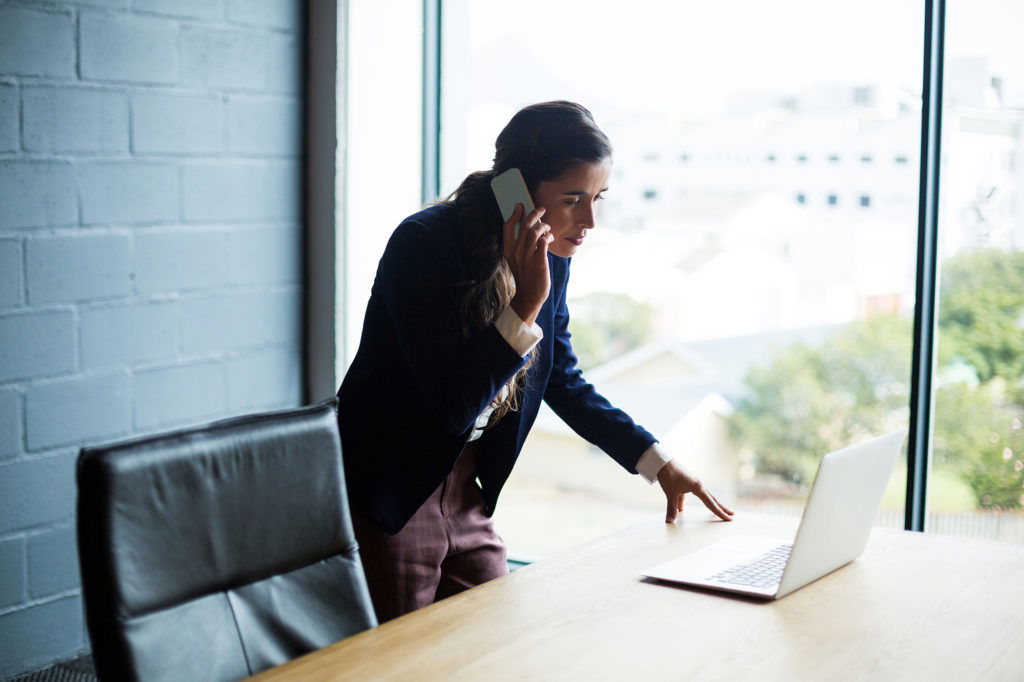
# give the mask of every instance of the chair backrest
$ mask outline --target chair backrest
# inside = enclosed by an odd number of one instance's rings
[[[86,617],[97,671],[104,680],[234,680],[267,669],[376,625],[349,514],[336,416],[335,400],[314,406],[230,419],[208,425],[81,451],[78,461],[78,541]]]

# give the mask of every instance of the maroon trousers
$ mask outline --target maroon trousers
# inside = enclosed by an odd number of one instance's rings
[[[494,531],[492,519],[485,515],[479,489],[475,482],[475,443],[469,443],[462,452],[452,472],[397,534],[389,535],[372,522],[353,513],[353,522],[361,558],[378,621],[384,622],[508,573],[506,548],[503,540]]]

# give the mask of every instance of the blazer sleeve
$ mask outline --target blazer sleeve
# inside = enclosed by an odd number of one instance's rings
[[[373,292],[382,298],[402,359],[413,379],[415,396],[395,396],[395,400],[415,400],[434,416],[442,429],[452,434],[463,434],[471,429],[479,415],[501,388],[525,363],[525,359],[513,350],[492,324],[468,341],[464,340],[457,317],[457,282],[461,270],[451,240],[417,222],[407,221],[397,228],[389,241],[379,265]]]
[[[566,260],[557,298],[554,302],[553,364],[544,399],[557,415],[582,437],[603,450],[628,471],[635,474],[637,461],[657,438],[638,425],[623,411],[611,405],[583,376],[572,348],[568,329],[569,315],[566,303],[566,286],[569,272]]]

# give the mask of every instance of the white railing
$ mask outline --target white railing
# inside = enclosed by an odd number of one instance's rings
[[[1020,544],[1024,544],[1024,511],[993,510],[988,511],[962,512],[958,513],[936,512],[928,514],[926,524],[926,532],[962,537],[991,540]],[[738,500],[737,505],[738,509],[754,512],[799,516],[803,510],[803,502],[795,502],[752,500]],[[900,529],[904,528],[904,511],[900,508],[885,508],[880,511],[877,524],[881,527]]]

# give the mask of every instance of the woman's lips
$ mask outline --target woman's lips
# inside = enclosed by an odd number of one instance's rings
[[[584,238],[582,237],[577,238],[571,237],[567,237],[568,240],[578,247],[579,246],[583,244]]]

